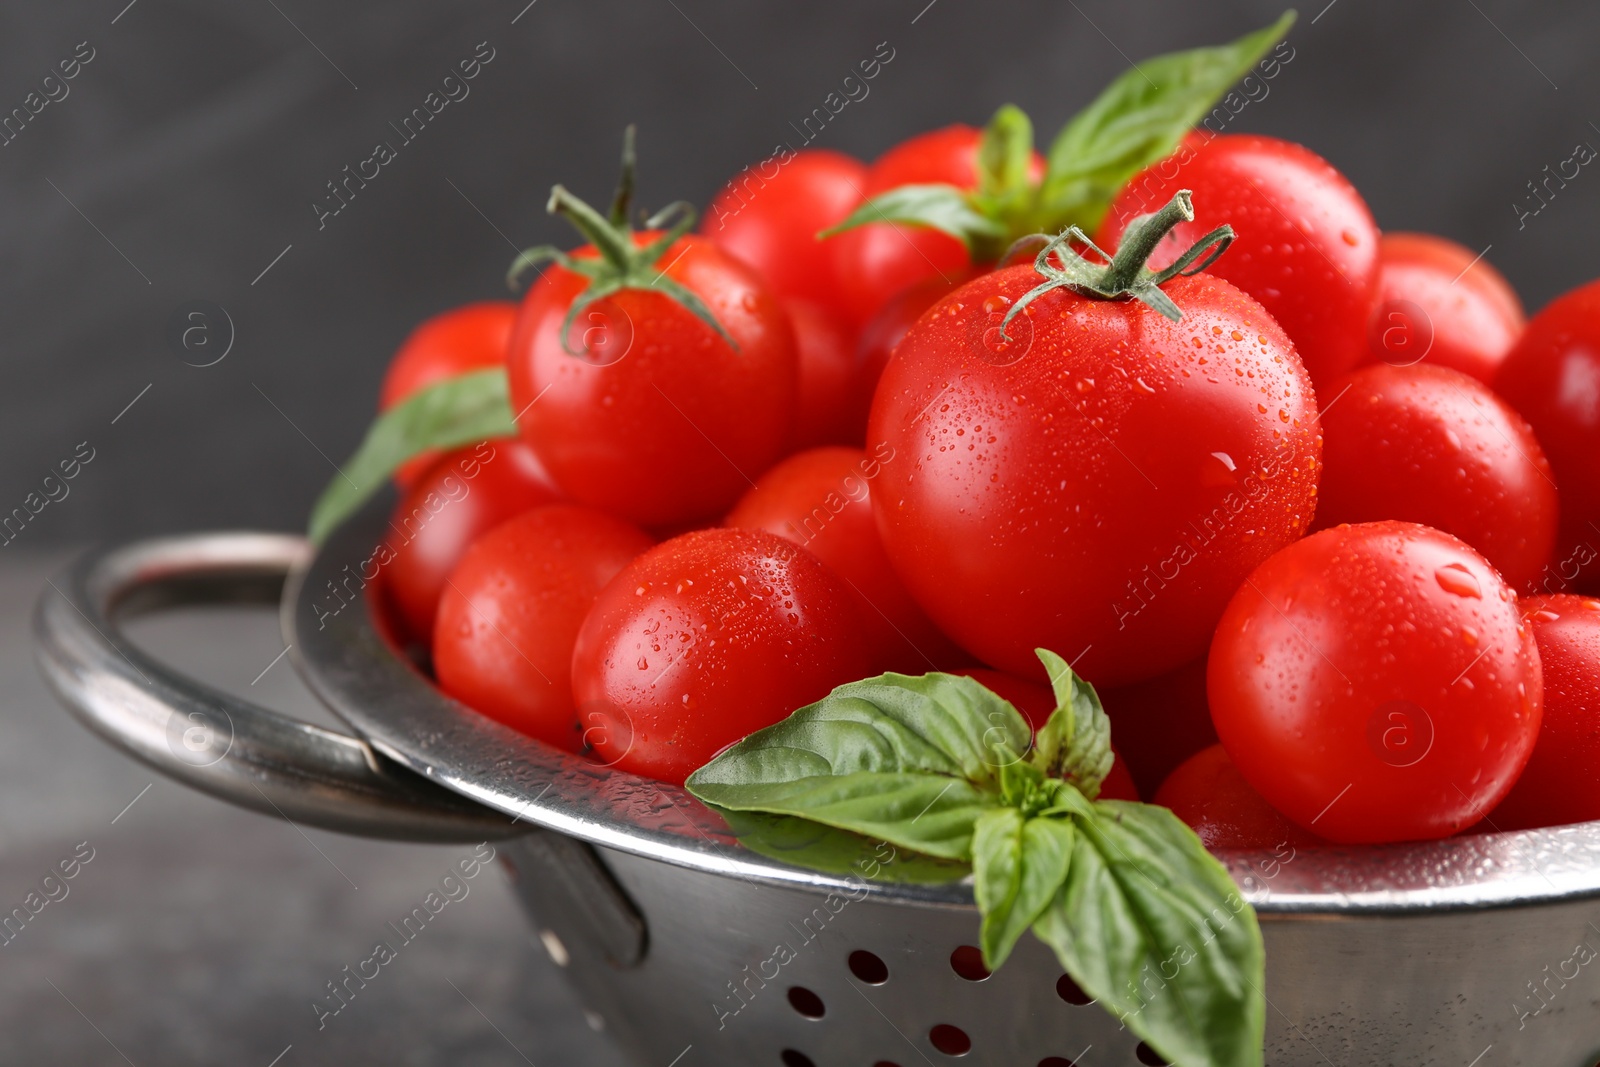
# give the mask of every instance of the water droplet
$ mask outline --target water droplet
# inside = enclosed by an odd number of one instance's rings
[[[1481,588],[1477,579],[1465,565],[1460,563],[1451,563],[1439,567],[1435,572],[1435,578],[1441,588],[1455,595],[1477,599],[1482,599]]]

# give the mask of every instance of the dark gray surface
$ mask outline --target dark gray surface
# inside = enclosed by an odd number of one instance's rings
[[[371,954],[386,927],[421,902],[448,866],[472,848],[383,844],[305,829],[207,800],[116,754],[72,721],[43,688],[28,660],[27,618],[32,599],[59,559],[35,555],[0,558],[0,830],[0,912],[20,905],[48,871],[86,841],[94,857],[0,952],[0,1063],[215,1065],[296,1065],[360,1063],[622,1067],[604,1036],[595,1033],[518,910],[498,865],[483,872],[339,1014],[319,1030],[312,1002],[327,993],[324,984]],[[224,688],[330,726],[283,659],[251,684],[282,648],[270,610],[189,612],[135,623],[130,629],[146,647]]]
[[[318,488],[361,436],[383,364],[414,321],[455,303],[502,293],[500,277],[516,246],[570,238],[541,208],[555,180],[595,197],[609,188],[620,127],[639,121],[644,202],[704,201],[736,167],[763,156],[882,40],[896,51],[866,99],[845,108],[816,143],[870,157],[910,133],[955,120],[978,122],[1005,99],[1023,104],[1049,132],[1133,57],[1233,37],[1276,16],[1276,0],[976,3],[972,0],[764,3],[729,0],[519,0],[310,4],[302,0],[127,0],[49,4],[33,0],[0,11],[0,108],[18,107],[49,69],[87,39],[96,57],[0,156],[0,512],[9,511],[81,440],[97,451],[66,500],[48,506],[15,544],[40,548],[69,539],[230,525],[296,528]],[[1600,70],[1591,61],[1600,8],[1579,0],[1533,5],[1504,0],[1313,0],[1292,36],[1296,59],[1230,128],[1295,137],[1324,154],[1358,182],[1384,227],[1436,230],[1489,252],[1534,306],[1595,274],[1600,178],[1585,171],[1520,232],[1513,203],[1581,138],[1600,144]],[[496,50],[493,63],[344,211],[319,232],[311,204],[346,164],[354,164],[480,40]],[[237,343],[223,363],[202,370],[182,364],[163,338],[169,314],[193,297],[220,303],[236,323]]]

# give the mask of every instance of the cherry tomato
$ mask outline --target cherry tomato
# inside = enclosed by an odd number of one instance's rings
[[[751,269],[700,236],[685,236],[661,255],[662,274],[697,294],[738,345],[734,349],[704,321],[661,290],[625,288],[591,304],[573,324],[567,346],[588,355],[569,355],[560,336],[562,321],[589,279],[552,264],[524,298],[509,351],[510,398],[522,432],[559,484],[573,499],[642,525],[664,525],[710,518],[724,513],[754,477],[777,459],[789,433],[795,405],[796,361],[792,330],[781,306]],[[639,233],[633,243],[642,246],[652,234]]]
[[[409,634],[425,645],[430,645],[438,602],[447,580],[473,541],[486,531],[525,510],[559,501],[563,497],[530,448],[519,440],[495,440],[448,453],[425,472],[407,492],[392,515],[389,544],[395,556],[387,568],[389,595]]]
[[[892,297],[915,284],[939,277],[953,283],[972,266],[970,256],[961,240],[931,228],[893,223],[874,223],[855,228],[829,239],[835,271],[842,287],[846,306],[857,322],[866,322]],[[983,132],[967,125],[953,125],[903,141],[879,158],[868,171],[864,191],[866,199],[907,184],[948,184],[969,190],[979,185],[978,152]],[[1031,176],[1036,180],[1043,174],[1043,160],[1035,153]]]
[[[632,562],[601,591],[579,634],[573,656],[573,686],[586,736],[599,760],[625,771],[679,784],[725,746],[828,694],[835,686],[867,676],[866,636],[847,587],[818,560],[786,539],[760,530],[713,529],[686,534],[659,545]]]
[[[780,155],[740,172],[713,200],[701,228],[703,233],[724,249],[755,269],[779,298],[808,300],[842,315],[846,304],[834,269],[831,251],[816,235],[845,218],[861,202],[867,181],[867,165],[847,155],[829,150],[809,149],[784,156]]]
[[[908,589],[940,628],[985,663],[1024,677],[1041,676],[1033,649],[1054,648],[1096,685],[1109,686],[1153,676],[1201,655],[1225,603],[1249,571],[1279,547],[1302,536],[1312,517],[1320,450],[1313,390],[1288,338],[1259,305],[1224,281],[1203,274],[1175,279],[1162,287],[1184,314],[1175,324],[1136,300],[1099,300],[1057,288],[1033,300],[998,340],[1005,310],[1040,281],[1031,266],[1014,266],[980,277],[937,303],[914,325],[891,358],[875,397],[867,440],[887,443],[896,453],[873,492],[874,511],[890,558]]]
[[[1512,791],[1487,820],[1491,829],[1516,830],[1600,820],[1600,600],[1570,595],[1530,597],[1522,601],[1522,610],[1538,646],[1544,681],[1544,718],[1533,754]]]
[[[917,319],[935,303],[982,272],[973,267],[949,277],[935,277],[913,285],[890,298],[860,330],[857,345],[857,365],[869,402],[892,353]]]
[[[379,409],[385,411],[420,390],[457,375],[504,365],[517,305],[506,300],[468,304],[431,318],[416,327],[393,357],[380,388]],[[407,461],[393,475],[402,488],[410,485],[438,459],[439,453],[430,450]]]
[[[1422,233],[1385,233],[1380,241],[1380,270],[1377,301],[1369,333],[1369,361],[1404,367],[1421,362],[1458,370],[1486,383],[1491,382],[1496,370],[1525,327],[1524,314],[1520,300],[1505,278],[1477,253],[1450,240]]]
[[[1504,798],[1527,762],[1539,730],[1543,697],[1539,652],[1509,587],[1481,555],[1451,535],[1412,523],[1384,522],[1327,529],[1278,552],[1250,576],[1227,607],[1210,651],[1208,697],[1221,742],[1247,781],[1293,822],[1334,842],[1373,843],[1446,837],[1474,823]]]
[[[794,332],[798,362],[797,401],[791,446],[798,448],[809,448],[821,445],[860,444],[864,438],[866,419],[877,376],[868,377],[858,359],[854,333],[845,322],[819,304],[801,300],[785,300],[784,305]]]
[[[1035,733],[1044,726],[1057,707],[1053,691],[1047,686],[1000,672],[982,668],[963,668],[952,673],[973,678],[1010,703],[1024,716]],[[1101,785],[1098,799],[1139,801],[1141,797],[1115,741],[1113,745],[1114,760],[1111,768]]]
[[[871,507],[872,487],[885,465],[897,459],[893,451],[882,445],[872,454],[845,447],[820,448],[796,454],[765,473],[727,516],[725,526],[764,530],[803,546],[839,576],[849,588],[871,639],[870,662],[874,672],[893,670],[916,675],[968,660],[929,620],[899,581],[883,550]]]
[[[1324,464],[1316,521],[1318,527],[1390,519],[1418,522],[1457,536],[1484,554],[1514,589],[1523,590],[1535,583],[1548,565],[1558,529],[1558,495],[1548,463],[1528,424],[1480,382],[1455,370],[1425,364],[1398,368],[1382,364],[1362,368],[1328,389],[1329,400],[1321,418]]]
[[[1191,189],[1198,218],[1173,230],[1150,267],[1166,266],[1203,233],[1229,222],[1238,235],[1230,251],[1207,269],[1256,298],[1285,330],[1315,381],[1323,383],[1355,366],[1367,353],[1367,326],[1378,279],[1379,234],[1368,207],[1347,179],[1319,156],[1296,144],[1256,135],[1220,135],[1203,142],[1187,141],[1175,155],[1135,176],[1118,195],[1095,240],[1110,252],[1134,218],[1157,210],[1179,189]]]
[[[1295,849],[1322,845],[1323,840],[1295,825],[1271,806],[1242,776],[1220,744],[1213,744],[1186,760],[1172,772],[1156,793],[1153,803],[1168,808],[1195,831],[1207,849],[1284,849],[1291,858]]]
[[[1127,756],[1129,772],[1143,796],[1153,795],[1171,772],[1189,757],[1218,741],[1206,697],[1206,658],[1202,656],[1174,670],[1140,682],[1099,691],[1111,723],[1119,751]]]
[[[600,589],[653,542],[639,529],[597,511],[572,505],[555,505],[528,510],[488,531],[472,543],[451,575],[440,599],[433,641],[434,672],[443,690],[484,715],[549,744],[574,752],[581,748],[581,733],[571,687],[571,659],[578,630]]]
[[[1544,592],[1560,592],[1568,582],[1581,591],[1600,590],[1600,567],[1593,566],[1600,553],[1600,463],[1595,462],[1600,453],[1600,284],[1598,280],[1561,296],[1534,316],[1495,376],[1495,390],[1528,421],[1548,457],[1561,490],[1561,516],[1553,580],[1540,583]]]

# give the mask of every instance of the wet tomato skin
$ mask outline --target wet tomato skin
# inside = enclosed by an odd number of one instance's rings
[[[572,505],[553,505],[526,511],[495,527],[474,541],[450,576],[439,603],[433,642],[434,671],[442,689],[482,714],[547,743],[576,753],[581,746],[581,730],[571,690],[571,659],[577,632],[598,593],[626,564],[652,546],[651,538],[635,527],[594,510]]]
[[[1369,338],[1369,354],[1365,362],[1404,366],[1422,363],[1455,369],[1488,384],[1524,328],[1526,318],[1519,298],[1506,279],[1478,253],[1452,241],[1429,234],[1389,232],[1381,237],[1379,283]]]
[[[380,389],[379,408],[385,411],[417,392],[454,376],[503,365],[518,306],[510,301],[484,301],[449,310],[424,321],[413,330],[391,360]],[[439,452],[430,450],[403,463],[393,476],[398,484],[407,488],[439,457]]]
[[[437,605],[448,578],[471,544],[483,533],[523,511],[560,501],[564,496],[527,444],[518,439],[492,441],[450,452],[433,464],[409,489],[390,518],[389,544],[395,557],[386,569],[389,597],[410,636],[426,646],[431,643]]]
[[[1209,703],[1221,742],[1247,782],[1296,824],[1338,843],[1377,843],[1445,837],[1474,824],[1505,797],[1523,770],[1541,726],[1543,683],[1533,631],[1521,620],[1514,593],[1480,554],[1449,534],[1407,522],[1380,522],[1326,529],[1280,551],[1248,576],[1219,622],[1208,665]]]
[[[1324,438],[1322,479],[1315,525],[1322,529],[1340,524],[1395,519],[1425,524],[1455,535],[1483,553],[1515,590],[1526,591],[1545,573],[1556,543],[1559,502],[1551,467],[1527,423],[1480,381],[1448,368],[1421,364],[1412,367],[1366,366],[1330,386],[1330,401],[1320,419]]]
[[[1489,830],[1516,830],[1600,820],[1600,600],[1572,595],[1529,597],[1520,604],[1538,645],[1544,680],[1544,718],[1532,756],[1513,790],[1487,820]]]
[[[1557,298],[1535,315],[1495,375],[1494,389],[1530,423],[1552,466],[1561,494],[1561,519],[1555,555],[1562,580],[1569,580],[1578,592],[1600,591],[1600,535],[1594,531],[1600,524],[1600,408],[1600,282],[1596,280]]]
[[[724,526],[765,530],[805,547],[843,580],[857,606],[864,627],[871,636],[870,660],[873,673],[892,670],[916,675],[969,661],[931,622],[899,581],[885,554],[871,508],[871,491],[885,464],[894,462],[894,452],[883,445],[870,454],[859,449],[840,447],[817,448],[795,454],[764,473],[727,516]]]
[[[736,351],[707,324],[669,296],[655,290],[625,289],[590,305],[574,323],[568,340],[578,356],[564,350],[559,330],[570,306],[588,280],[557,265],[548,267],[523,300],[507,358],[511,404],[520,429],[556,481],[574,500],[644,526],[665,526],[715,518],[727,510],[753,477],[777,458],[788,438],[795,405],[797,368],[792,329],[782,307],[753,270],[700,236],[683,237],[662,254],[663,273],[697,294],[738,345]],[[639,232],[634,239],[641,244],[658,235]],[[594,255],[587,247],[574,255]]]
[[[1314,507],[1320,452],[1314,393],[1288,339],[1258,304],[1226,282],[1201,273],[1163,286],[1185,316],[1174,324],[1137,301],[1097,301],[1058,288],[1039,297],[1012,321],[1006,342],[998,338],[1005,309],[1039,282],[1031,266],[1015,266],[982,276],[943,299],[920,318],[891,357],[874,400],[867,438],[896,450],[873,492],[874,511],[891,561],[911,593],[940,627],[978,660],[1023,677],[1043,677],[1033,649],[1056,649],[1099,687],[1151,677],[1200,655],[1229,596],[1255,566],[1308,528]]]
[[[711,529],[688,533],[657,546],[632,562],[602,590],[579,632],[571,663],[574,692],[585,735],[599,761],[621,770],[678,784],[724,747],[827,695],[835,686],[867,676],[866,637],[846,587],[820,561],[790,541],[760,530]]]
[[[1289,821],[1247,783],[1220,744],[1214,744],[1197,753],[1175,768],[1156,793],[1152,803],[1168,808],[1194,830],[1208,849],[1277,849],[1281,847],[1291,850],[1325,844],[1321,839]]]
[[[1379,232],[1368,207],[1352,184],[1327,161],[1298,144],[1263,136],[1223,134],[1206,139],[1188,138],[1176,154],[1136,175],[1118,195],[1095,237],[1102,249],[1114,250],[1131,219],[1160,209],[1179,189],[1191,189],[1197,218],[1174,229],[1151,260],[1152,269],[1167,265],[1203,234],[1226,222],[1238,233],[1228,252],[1207,269],[1256,298],[1283,327],[1318,386],[1358,364],[1367,354],[1368,324],[1379,275]]]
[[[1047,686],[1011,675],[985,668],[964,668],[952,672],[974,679],[1013,705],[1025,718],[1035,733],[1042,728],[1056,709],[1056,701],[1052,690]],[[1140,801],[1141,795],[1117,746],[1113,741],[1114,763],[1101,785],[1098,799]]]

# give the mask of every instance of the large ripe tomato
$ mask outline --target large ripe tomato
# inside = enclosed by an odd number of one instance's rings
[[[1478,380],[1451,369],[1423,364],[1399,368],[1380,364],[1361,369],[1324,390],[1330,398],[1322,417],[1324,467],[1316,519],[1317,527],[1392,519],[1416,522],[1453,534],[1483,553],[1515,590],[1527,590],[1544,573],[1557,537],[1558,496],[1549,465],[1528,424]]]
[[[809,300],[842,315],[846,304],[834,270],[832,252],[816,235],[842,220],[861,202],[867,182],[867,165],[841,152],[808,148],[796,153],[782,153],[737,175],[712,201],[700,231],[727,251],[757,270],[778,297]]]
[[[845,447],[819,448],[793,455],[764,474],[726,517],[725,526],[764,530],[803,546],[839,576],[850,589],[872,641],[869,659],[874,672],[892,670],[916,675],[940,669],[967,659],[931,622],[899,581],[885,554],[873,516],[871,490],[885,466],[898,458],[886,445],[871,454]]]
[[[975,268],[969,268],[947,277],[935,277],[913,285],[890,298],[861,328],[857,342],[857,363],[860,380],[866,388],[869,403],[891,355],[914,323],[935,303],[982,272]]]
[[[1323,840],[1290,822],[1249,785],[1220,744],[1213,744],[1188,759],[1174,770],[1156,792],[1153,803],[1168,808],[1195,831],[1207,849],[1289,849],[1286,855],[1292,857],[1294,849],[1323,845]]]
[[[1040,676],[1034,648],[1057,649],[1097,686],[1116,685],[1160,673],[1200,655],[1227,599],[1254,566],[1305,531],[1313,514],[1320,450],[1311,384],[1287,337],[1260,305],[1224,281],[1202,274],[1174,279],[1162,288],[1184,313],[1176,324],[1138,301],[1093,299],[1059,287],[1031,301],[999,340],[1005,311],[1041,280],[1032,267],[1014,266],[980,277],[935,304],[903,338],[878,385],[867,441],[888,444],[896,452],[873,491],[874,510],[891,560],[910,591],[941,629],[985,663],[1025,677]]]
[[[448,453],[427,470],[404,495],[390,519],[389,544],[395,555],[388,567],[387,589],[409,635],[424,645],[430,645],[438,602],[447,580],[473,541],[486,531],[525,510],[561,500],[563,496],[526,443],[516,439],[492,441]]]
[[[466,305],[430,318],[415,328],[391,360],[380,389],[379,408],[385,411],[420,390],[461,374],[503,365],[516,313],[516,304],[506,301],[490,301]],[[395,479],[403,488],[409,485],[438,459],[438,452],[428,451],[410,459],[395,472]]]
[[[1526,325],[1520,300],[1505,278],[1477,253],[1450,240],[1422,233],[1385,233],[1380,241],[1380,273],[1377,300],[1369,333],[1369,361],[1405,367],[1420,362],[1455,369],[1488,383]]]
[[[581,731],[571,689],[571,658],[578,631],[600,589],[628,563],[649,548],[653,541],[639,529],[592,509],[569,505],[553,505],[529,510],[489,530],[472,544],[450,576],[440,599],[433,641],[433,664],[441,689],[480,713],[545,742],[576,753],[581,747]]]
[[[657,546],[634,561],[601,591],[579,634],[573,657],[573,688],[585,734],[599,760],[625,771],[679,784],[725,746],[828,694],[835,686],[867,676],[866,637],[848,590],[820,561],[789,541],[760,530],[711,529],[685,534]]]
[[[1052,690],[1047,686],[1000,672],[982,668],[968,668],[953,672],[976,680],[1020,711],[1035,733],[1044,726],[1056,709],[1056,701]],[[1102,784],[1097,799],[1139,801],[1141,797],[1115,739],[1113,744],[1114,762]]]
[[[842,319],[822,305],[804,300],[785,300],[784,306],[794,333],[798,363],[796,412],[790,446],[796,449],[828,445],[859,445],[864,437],[866,420],[877,376],[868,377],[858,358],[855,333]]]
[[[1197,221],[1176,228],[1150,265],[1157,268],[1171,262],[1202,233],[1221,223],[1231,224],[1239,236],[1228,253],[1208,269],[1258,300],[1286,332],[1318,385],[1355,366],[1367,353],[1367,326],[1378,279],[1379,233],[1367,205],[1349,181],[1325,160],[1297,144],[1257,135],[1220,135],[1205,141],[1187,140],[1177,154],[1133,177],[1118,195],[1095,238],[1102,249],[1113,250],[1134,217],[1155,211],[1179,189],[1190,189],[1199,214]]]
[[[1529,758],[1540,727],[1543,691],[1538,650],[1510,589],[1482,556],[1453,536],[1412,523],[1384,522],[1326,529],[1282,550],[1251,574],[1227,607],[1211,647],[1208,676],[1210,706],[1221,741],[1247,781],[1293,822],[1335,842],[1374,843],[1446,837],[1475,823],[1506,796]]]
[[[1150,797],[1182,762],[1218,741],[1209,710],[1206,694],[1206,660],[1203,655],[1167,673],[1132,684],[1099,691],[1120,751],[1126,755],[1132,777],[1142,794]]]
[[[1560,592],[1561,581],[1572,582],[1581,591],[1600,590],[1600,568],[1593,566],[1600,555],[1600,422],[1600,280],[1563,295],[1534,316],[1495,376],[1494,389],[1529,421],[1550,462],[1561,490],[1561,518],[1556,551],[1556,582],[1540,583],[1543,591]]]
[[[510,347],[509,368],[512,406],[522,432],[562,488],[576,500],[643,525],[663,525],[712,518],[723,513],[756,476],[778,457],[789,433],[795,405],[796,359],[792,329],[780,304],[751,269],[701,236],[684,236],[666,249],[659,260],[661,274],[696,294],[738,346],[730,346],[711,326],[663,290],[627,287],[587,306],[563,344],[560,325],[589,280],[559,265],[551,265],[524,299]],[[652,234],[636,234],[632,242],[641,247]],[[588,247],[576,255],[593,257]]]
[[[971,268],[971,259],[963,242],[948,234],[927,227],[886,222],[863,225],[828,239],[846,306],[858,322],[865,323],[893,296],[917,283],[942,278],[952,283]],[[869,168],[864,189],[866,199],[908,184],[946,184],[969,190],[979,184],[978,153],[983,132],[968,125],[954,125],[910,138],[887,151]],[[1031,175],[1036,181],[1043,172],[1043,160],[1035,152]]]
[[[1600,600],[1569,595],[1531,597],[1522,601],[1522,610],[1538,646],[1544,681],[1544,718],[1533,754],[1512,792],[1487,819],[1490,829],[1515,830],[1600,820]]]

